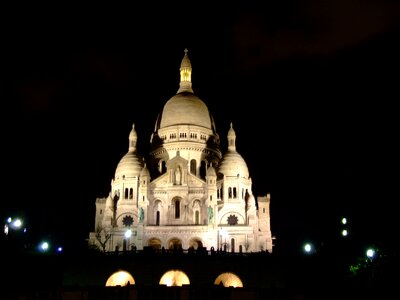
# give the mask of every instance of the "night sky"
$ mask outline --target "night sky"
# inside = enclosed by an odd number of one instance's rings
[[[158,113],[179,88],[179,67],[186,47],[193,67],[192,80],[194,93],[205,102],[214,118],[222,142],[221,150],[226,151],[226,136],[231,121],[237,134],[236,147],[248,164],[255,196],[271,193],[271,229],[278,245],[296,248],[301,240],[311,238],[324,243],[338,235],[340,216],[349,217],[352,235],[362,243],[374,242],[383,247],[398,246],[398,146],[398,115],[400,54],[400,5],[395,1],[310,1],[279,1],[261,6],[245,4],[221,8],[202,5],[163,6],[138,8],[113,5],[101,7],[29,7],[4,10],[5,17],[2,21],[2,73],[6,93],[2,100],[2,126],[3,180],[2,215],[23,214],[33,235],[50,237],[71,246],[83,242],[94,229],[95,199],[108,196],[117,163],[128,150],[128,136],[133,122],[138,133],[138,148],[141,155],[147,155],[150,138]]]

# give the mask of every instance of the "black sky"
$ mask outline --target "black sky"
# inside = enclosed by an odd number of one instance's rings
[[[128,136],[133,122],[137,125],[139,149],[145,156],[156,117],[167,100],[175,94],[179,86],[179,68],[184,48],[188,48],[193,70],[193,90],[207,105],[215,120],[224,152],[229,123],[233,122],[237,137],[237,149],[247,162],[256,196],[271,193],[271,225],[278,242],[293,247],[303,238],[316,237],[323,240],[334,234],[341,215],[345,213],[352,221],[353,229],[362,242],[372,241],[391,246],[399,243],[391,238],[397,231],[398,141],[398,71],[400,66],[399,21],[400,8],[396,1],[342,1],[282,1],[278,3],[218,8],[205,5],[173,7],[142,8],[110,6],[79,9],[73,7],[6,9],[2,29],[2,66],[6,93],[3,99],[2,121],[4,186],[3,203],[4,213],[24,212],[36,234],[48,234],[72,244],[85,239],[93,228],[95,198],[107,196],[116,165],[128,149]]]

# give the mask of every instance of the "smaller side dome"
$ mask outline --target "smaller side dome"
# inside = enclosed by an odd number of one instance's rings
[[[143,167],[143,161],[141,157],[136,153],[137,135],[134,123],[129,135],[129,146],[128,151],[122,158],[119,162],[116,169],[115,176],[115,180],[121,179],[128,178],[138,177]]]
[[[115,174],[115,178],[116,180],[125,178],[129,178],[138,177],[142,171],[143,165],[142,159],[135,153],[137,152],[130,151],[129,152],[125,154],[119,162],[117,166]]]
[[[214,166],[213,168],[212,163],[208,168],[206,173],[208,177],[209,176],[216,176],[216,172]]]
[[[227,137],[228,139],[228,150],[224,155],[221,161],[218,171],[226,176],[239,176],[243,178],[249,178],[249,173],[247,165],[245,161],[241,155],[236,151],[236,135],[231,122]]]
[[[223,174],[226,176],[238,176],[238,175],[243,178],[249,178],[249,173],[247,165],[242,156],[238,153],[236,151],[228,150],[224,155],[221,162],[218,172]]]

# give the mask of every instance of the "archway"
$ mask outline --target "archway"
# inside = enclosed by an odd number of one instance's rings
[[[171,270],[164,273],[164,274],[161,278],[159,284],[161,285],[172,286],[176,286],[189,285],[190,283],[188,276],[182,271],[180,270]]]
[[[161,240],[157,238],[150,238],[148,242],[148,246],[149,246],[154,249],[161,249]]]
[[[235,287],[233,288],[239,287],[243,287],[243,284],[241,280],[236,274],[228,272],[227,272],[220,274],[216,279],[213,285],[221,285],[221,284],[225,287]]]
[[[181,250],[182,248],[182,243],[180,239],[176,238],[172,238],[169,242],[168,245],[168,249],[173,250]]]
[[[112,274],[107,280],[105,285],[108,287],[109,286],[125,286],[129,283],[131,285],[135,284],[135,280],[134,279],[130,273],[122,270],[121,270]]]
[[[203,243],[202,242],[199,238],[192,238],[189,242],[189,248],[192,247],[193,247],[194,250],[198,250],[198,249],[203,247]]]

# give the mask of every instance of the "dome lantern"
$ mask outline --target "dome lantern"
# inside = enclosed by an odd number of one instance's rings
[[[184,51],[185,53],[181,63],[180,70],[180,87],[177,93],[186,92],[188,92],[193,93],[191,80],[191,76],[192,70],[191,63],[188,57],[187,52],[188,54],[188,51],[187,47]]]

